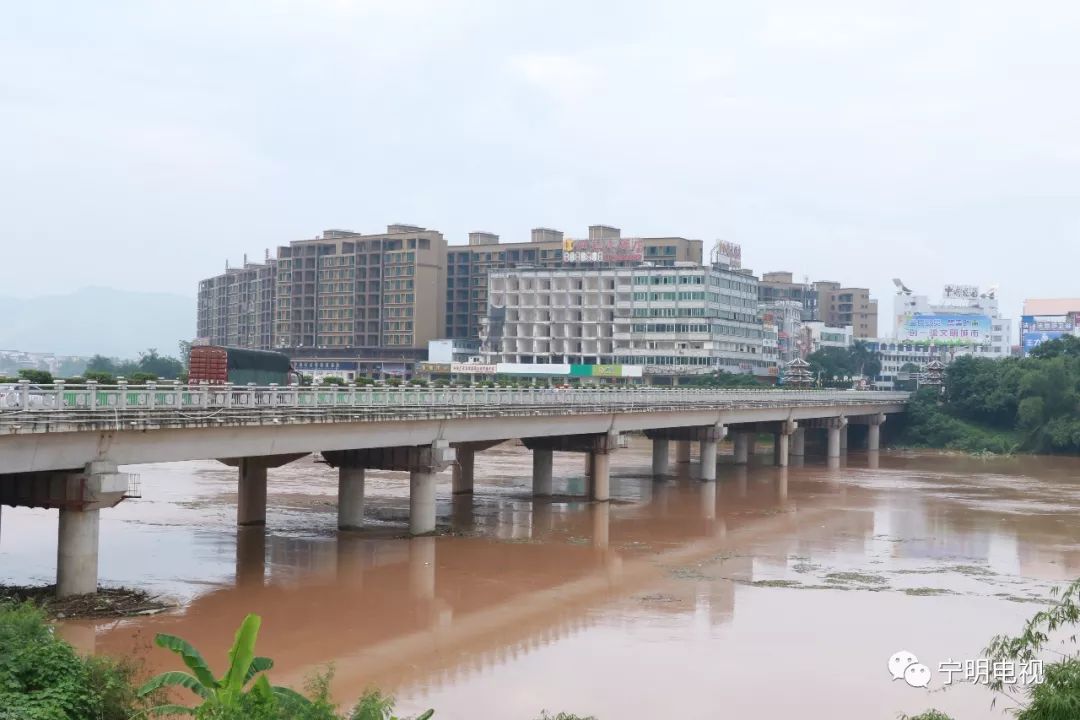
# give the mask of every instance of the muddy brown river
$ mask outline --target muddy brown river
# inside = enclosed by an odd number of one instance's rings
[[[138,466],[143,496],[101,513],[101,583],[139,587],[177,599],[179,609],[152,617],[63,623],[63,635],[85,651],[142,656],[149,671],[176,667],[173,656],[150,645],[156,631],[183,635],[220,668],[236,627],[247,612],[264,616],[259,651],[275,659],[274,683],[300,685],[307,674],[333,663],[335,697],[348,704],[370,685],[395,693],[403,714],[435,707],[437,719],[531,720],[543,709],[596,715],[601,720],[636,718],[889,719],[934,707],[961,718],[1003,718],[1007,703],[971,682],[944,687],[938,663],[976,658],[993,634],[1017,630],[1057,586],[1080,575],[1080,458],[982,459],[928,454],[852,452],[840,468],[814,457],[782,470],[760,454],[750,468],[721,464],[717,483],[701,483],[684,473],[659,484],[651,479],[648,442],[637,438],[612,458],[612,503],[585,503],[582,455],[555,454],[555,498],[535,501],[530,496],[531,458],[523,448],[506,443],[476,456],[476,495],[451,497],[449,472],[439,478],[439,537],[407,539],[408,481],[404,473],[368,471],[367,531],[336,532],[336,471],[307,459],[271,472],[267,528],[235,528],[235,470],[211,461]],[[51,583],[55,569],[56,512],[3,508],[0,582]],[[910,651],[932,671],[926,689],[892,679],[886,661],[898,650]]]

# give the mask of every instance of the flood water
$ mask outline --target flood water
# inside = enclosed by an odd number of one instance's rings
[[[236,627],[247,612],[264,616],[259,652],[275,659],[274,683],[300,685],[311,672],[333,662],[335,696],[348,704],[370,685],[395,693],[403,714],[435,707],[437,719],[531,720],[543,709],[596,715],[601,720],[633,718],[887,719],[936,707],[958,718],[1005,718],[987,689],[963,683],[943,691],[938,662],[976,658],[993,634],[1016,631],[1056,586],[1080,575],[1080,460],[1056,458],[981,459],[883,452],[875,457],[853,452],[840,468],[810,456],[799,466],[775,469],[762,454],[750,468],[721,464],[717,483],[702,483],[686,475],[653,482],[648,442],[635,438],[612,459],[612,503],[584,502],[583,455],[555,454],[555,499],[531,499],[531,458],[523,448],[508,443],[476,455],[476,495],[451,497],[449,472],[439,477],[439,537],[407,539],[408,475],[368,471],[367,529],[356,534],[336,532],[336,472],[308,458],[271,472],[267,529],[235,528],[235,471],[212,461],[138,466],[143,497],[102,512],[101,583],[139,587],[178,599],[180,609],[150,618],[67,622],[60,631],[79,647],[103,653],[140,655],[150,671],[177,667],[173,656],[150,645],[154,632],[168,632],[189,639],[219,668]],[[51,583],[55,572],[56,512],[3,508],[0,582]],[[892,680],[885,662],[897,650],[908,650],[934,671],[929,689]]]

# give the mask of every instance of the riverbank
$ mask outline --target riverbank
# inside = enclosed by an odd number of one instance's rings
[[[74,596],[58,600],[55,595],[56,585],[34,585],[30,586],[0,585],[0,603],[18,603],[29,602],[39,608],[51,619],[82,619],[117,618],[152,615],[176,608],[177,603],[151,594],[141,589],[122,587],[100,587],[96,594]]]

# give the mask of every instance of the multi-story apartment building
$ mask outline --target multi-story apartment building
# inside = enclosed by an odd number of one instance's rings
[[[277,249],[277,305],[274,318],[274,346],[297,358],[301,370],[329,369],[347,376],[356,373],[386,373],[393,364],[393,374],[405,374],[413,362],[424,357],[428,341],[445,336],[444,313],[446,243],[441,233],[414,225],[389,225],[386,233],[366,234],[342,230],[327,230],[318,238],[294,241]]]
[[[246,257],[241,268],[226,268],[225,273],[203,280],[199,283],[197,303],[197,337],[211,344],[269,350],[273,345],[274,311],[276,292],[276,260],[268,258],[265,263],[248,263]]]
[[[498,235],[488,232],[470,232],[468,245],[450,246],[447,253],[447,272],[445,322],[448,338],[477,339],[482,322],[488,313],[488,277],[490,272],[520,267],[630,267],[645,262],[660,266],[671,266],[678,262],[702,264],[702,241],[677,237],[624,238],[618,228],[600,225],[590,226],[587,239],[577,240],[565,237],[561,231],[545,228],[532,229],[530,242],[501,243]],[[588,258],[602,250],[608,259],[600,263]]]
[[[781,301],[797,301],[803,304],[802,319],[806,322],[818,321],[837,326],[851,325],[856,338],[875,338],[878,331],[878,304],[866,288],[846,288],[833,281],[795,282],[790,271],[765,272],[759,285],[761,301],[769,303]]]
[[[579,268],[495,270],[489,274],[489,310],[481,334],[484,362],[643,365],[647,375],[673,375],[720,370],[768,375],[775,372],[775,365],[763,357],[762,326],[757,315],[758,280],[750,273],[716,265],[709,267],[688,263],[662,266]]]
[[[877,300],[871,298],[867,288],[845,288],[834,282],[820,282],[815,284],[818,288],[819,296],[819,311],[826,325],[841,326],[852,326],[854,338],[873,338],[877,336],[878,328],[878,307]]]

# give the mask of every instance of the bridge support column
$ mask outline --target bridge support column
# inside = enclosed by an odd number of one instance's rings
[[[712,481],[716,480],[717,453],[717,440],[703,440],[700,446],[701,451],[700,464],[700,479],[704,481]]]
[[[459,446],[456,450],[456,461],[452,468],[452,494],[473,493],[474,487],[475,449]]]
[[[257,458],[241,458],[239,462],[239,475],[237,513],[237,524],[242,526],[253,525],[265,525],[266,521],[267,487],[267,466]]]
[[[720,424],[704,429],[700,442],[700,479],[704,481],[716,481],[717,452],[718,441],[725,435],[725,428]]]
[[[845,438],[848,421],[846,417],[839,417],[828,420],[827,425],[827,458],[839,458],[842,454],[846,454]]]
[[[748,461],[756,454],[757,440],[757,434],[756,430],[751,432],[747,433],[747,445]]]
[[[733,437],[734,447],[734,462],[738,465],[745,465],[748,461],[749,435],[745,432],[736,432]]]
[[[410,474],[410,533],[414,535],[420,535],[432,532],[436,529],[436,485],[435,474],[429,470],[412,470]]]
[[[805,428],[800,428],[796,429],[791,438],[790,455],[797,457],[803,457],[805,454]]]
[[[593,451],[587,454],[591,457],[591,465],[592,471],[589,486],[589,496],[591,500],[606,501],[610,500],[610,477],[609,473],[610,463],[610,454],[606,451]]]
[[[652,440],[652,473],[655,478],[663,477],[668,473],[669,459],[669,440],[666,438],[661,438],[657,437]]]
[[[790,436],[785,432],[779,432],[774,434],[774,464],[779,467],[787,467],[789,459],[789,440]]]
[[[676,441],[676,462],[679,464],[685,464],[691,462],[691,449],[689,441]]]
[[[338,494],[338,530],[356,530],[362,528],[363,524],[365,485],[365,469],[361,467],[354,467],[342,466],[338,468],[339,473]]]
[[[549,448],[537,448],[532,451],[533,455],[533,496],[551,496],[553,488],[552,478],[553,468],[553,451]]]
[[[868,451],[878,451],[880,448],[880,434],[881,426],[885,421],[886,417],[883,413],[873,417],[868,427],[867,446]]]
[[[56,594],[58,598],[95,593],[97,589],[98,573],[100,510],[80,510],[61,508],[59,518],[57,564],[57,585]]]

